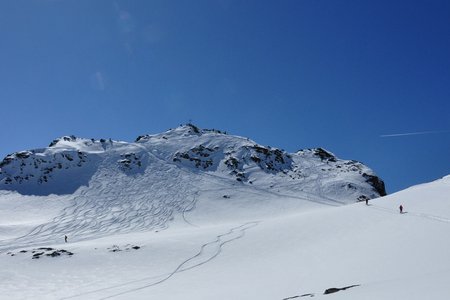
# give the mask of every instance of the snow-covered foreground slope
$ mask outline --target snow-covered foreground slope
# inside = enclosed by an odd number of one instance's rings
[[[359,162],[339,159],[332,154],[320,148],[289,153],[276,148],[262,146],[246,138],[229,135],[216,130],[202,130],[189,123],[161,134],[140,136],[132,143],[102,139],[98,140],[78,138],[69,135],[55,140],[46,148],[17,152],[6,156],[0,164],[0,203],[4,208],[0,222],[0,250],[15,247],[37,246],[60,241],[62,236],[69,235],[72,241],[88,240],[114,234],[161,230],[175,225],[174,220],[182,218],[185,224],[190,224],[186,217],[187,212],[194,214],[199,224],[205,224],[279,215],[291,210],[306,211],[311,208],[327,205],[335,206],[377,197],[385,194],[384,183],[370,169]]]
[[[342,160],[320,148],[288,153],[280,149],[262,146],[246,138],[231,136],[215,130],[203,130],[187,124],[161,134],[140,136],[132,143],[105,140],[83,139],[70,136],[55,140],[46,148],[18,152],[7,156],[0,164],[0,299],[295,299],[304,295],[334,299],[446,299],[449,294],[450,264],[448,257],[450,243],[446,237],[450,224],[450,209],[446,200],[450,187],[450,178],[419,186],[382,198],[376,198],[385,194],[383,182],[367,167],[356,161]],[[337,293],[322,295],[327,288],[348,288]],[[401,202],[407,213],[400,215],[397,210]],[[361,200],[372,199],[369,207]]]
[[[189,200],[196,207],[188,207],[179,214],[173,214],[171,225],[145,230],[136,219],[136,215],[125,216],[118,214],[117,224],[96,220],[98,233],[83,225],[83,218],[106,209],[114,216],[114,208],[92,207],[86,191],[75,200],[57,196],[47,196],[46,201],[40,198],[25,198],[17,193],[4,191],[0,194],[2,214],[2,237],[0,259],[0,298],[5,299],[259,299],[303,299],[299,296],[332,299],[448,299],[450,292],[450,242],[448,235],[450,224],[450,206],[447,201],[450,190],[450,177],[414,187],[386,197],[371,200],[368,207],[363,202],[344,206],[336,206],[335,202],[305,193],[301,194],[238,185],[234,186],[221,179],[202,176],[195,185],[198,189]],[[24,225],[25,220],[35,225],[48,224],[39,228],[43,234],[34,232],[22,238],[14,239],[14,234],[6,234],[8,227]],[[57,214],[57,209],[78,200],[81,206],[65,209],[63,217]],[[174,185],[173,189],[169,188],[171,195],[181,195],[188,189]],[[326,289],[354,286],[332,294],[322,295]],[[121,233],[113,226],[122,226],[135,229]],[[164,188],[159,194],[153,189],[156,198],[165,201]],[[69,237],[69,243],[65,244],[62,235],[65,229]],[[407,212],[401,215],[397,209],[401,203]],[[133,206],[131,197],[125,205]],[[80,221],[73,221],[73,216],[80,216]],[[56,222],[47,222],[56,215]],[[158,212],[144,209],[146,213]]]

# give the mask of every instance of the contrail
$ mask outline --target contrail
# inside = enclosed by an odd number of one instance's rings
[[[449,133],[450,131],[450,130],[440,130],[438,131],[428,131],[414,132],[406,133],[388,134],[381,135],[379,136],[383,138],[386,137],[393,137],[406,136],[419,135],[432,134],[445,133]]]

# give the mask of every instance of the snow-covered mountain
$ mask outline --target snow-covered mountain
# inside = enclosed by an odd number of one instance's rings
[[[247,217],[263,210],[267,214],[283,213],[281,204],[269,199],[276,195],[281,199],[287,197],[299,207],[310,207],[318,204],[341,205],[385,195],[384,183],[367,167],[356,161],[340,160],[331,153],[320,148],[299,151],[291,154],[279,149],[260,145],[246,138],[229,135],[217,130],[203,130],[189,124],[160,134],[140,136],[132,143],[102,139],[98,140],[66,136],[52,141],[47,148],[18,152],[7,156],[0,164],[0,190],[15,191],[25,196],[45,196],[54,195],[71,201],[62,214],[48,224],[42,224],[34,230],[33,242],[47,242],[49,237],[64,235],[68,230],[79,239],[87,239],[93,236],[165,228],[177,217],[183,216],[197,205],[199,199],[219,199],[199,209],[211,210],[225,200],[238,206],[230,215]],[[248,195],[258,195],[259,201],[244,208]],[[209,195],[210,191],[220,186],[223,191],[221,195]]]
[[[86,186],[99,174],[114,176],[123,175],[141,180],[159,168],[171,168],[177,165],[179,172],[202,173],[264,188],[271,188],[289,185],[296,185],[296,189],[341,202],[349,203],[367,198],[372,199],[386,194],[383,181],[376,176],[370,169],[358,162],[339,159],[331,153],[321,148],[316,149],[302,150],[291,154],[277,148],[265,147],[245,138],[228,135],[217,130],[202,130],[190,124],[160,134],[139,136],[134,143],[129,143],[103,139],[99,140],[78,138],[74,136],[67,136],[54,140],[48,148],[17,152],[5,157],[0,164],[0,189],[13,190],[25,195],[71,194],[81,187]],[[162,176],[158,181],[170,179]]]
[[[63,212],[51,222],[22,228],[23,232],[33,230],[33,243],[47,243],[50,236],[57,239],[69,231],[80,240],[108,234],[167,228],[175,218],[183,216],[196,207],[195,213],[216,208],[225,201],[236,206],[233,213],[223,209],[222,216],[227,218],[239,216],[247,218],[251,215],[274,215],[284,213],[285,202],[271,200],[275,195],[280,199],[288,199],[301,209],[319,205],[342,205],[385,195],[384,184],[369,168],[356,161],[341,160],[323,149],[309,149],[290,154],[280,149],[262,146],[246,138],[229,135],[217,130],[203,130],[189,124],[160,134],[140,136],[132,143],[102,139],[98,140],[67,136],[52,141],[48,148],[17,152],[6,157],[0,164],[0,190],[13,191],[25,196],[52,196],[69,201]],[[212,203],[200,207],[197,205],[201,199],[206,199]],[[247,203],[250,196],[259,198],[258,202]],[[220,195],[215,191],[220,187]],[[27,235],[23,243],[30,239]],[[212,213],[203,213],[206,217]]]
[[[363,203],[335,206],[325,200],[295,197],[266,190],[249,190],[245,188],[220,185],[213,177],[201,182],[203,191],[194,197],[194,206],[175,219],[170,227],[117,234],[116,228],[101,217],[95,221],[89,216],[104,211],[105,202],[100,202],[98,207],[91,207],[81,194],[77,200],[68,195],[26,196],[10,191],[0,191],[0,299],[199,299],[231,299],[280,300],[309,298],[345,300],[374,299],[443,300],[448,298],[450,275],[450,241],[447,237],[450,224],[450,206],[447,201],[450,190],[450,176],[437,181],[413,187],[395,194],[372,200],[367,205]],[[109,212],[117,217],[116,225],[128,228],[139,216],[139,209],[132,213],[133,199],[123,195],[123,211],[114,206]],[[91,233],[90,238],[79,240],[76,231],[82,227],[83,221],[101,224],[97,233]],[[62,227],[70,239],[64,244],[64,236],[57,230]],[[159,202],[164,192],[153,194]],[[397,208],[402,203],[405,212],[401,215]],[[276,208],[278,213],[274,215],[266,212]],[[163,209],[152,215],[158,219]],[[41,234],[45,235],[47,240],[37,239]],[[67,220],[81,218],[79,223]],[[34,228],[24,233],[23,228]]]
[[[359,162],[340,160],[324,149],[304,150],[294,153],[259,145],[253,141],[212,130],[201,130],[191,124],[161,134],[139,136],[134,143],[66,137],[55,140],[48,148],[17,153],[7,156],[2,163],[2,187],[0,194],[0,299],[232,299],[279,300],[303,298],[348,299],[447,299],[449,294],[450,266],[450,242],[447,238],[450,215],[448,200],[450,176],[387,196],[375,198],[384,192],[382,181],[369,169]],[[402,203],[405,213],[400,214],[398,208]],[[370,198],[369,205],[360,199]]]

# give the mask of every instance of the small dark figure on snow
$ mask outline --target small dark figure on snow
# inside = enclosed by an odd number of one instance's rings
[[[369,205],[368,202],[369,199],[367,197],[365,200],[365,204],[368,205]]]
[[[403,207],[401,204],[399,207],[400,213],[403,213]]]
[[[68,239],[67,235],[65,235],[65,243],[67,243]]]

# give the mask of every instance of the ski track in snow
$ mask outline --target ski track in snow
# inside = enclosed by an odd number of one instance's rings
[[[444,223],[450,224],[450,219],[448,218],[422,213],[418,213],[409,211],[405,211],[401,214],[404,215],[418,217],[427,219],[432,221],[436,221]],[[370,207],[381,211],[386,212],[393,214],[400,214],[398,210],[383,207],[371,204],[370,203]]]
[[[88,190],[84,190],[72,200],[72,205],[68,206],[56,217],[51,221],[38,226],[29,233],[19,238],[0,241],[0,250],[43,245],[53,243],[61,243],[65,234],[72,241],[79,241],[106,236],[112,234],[159,229],[165,229],[176,213],[181,214],[186,222],[193,225],[187,221],[185,213],[194,208],[198,192],[191,184],[181,178],[180,174],[171,166],[162,166],[158,170],[140,177],[127,176],[106,167],[113,164],[105,159],[104,166],[107,172],[100,172],[92,179]],[[107,180],[102,180],[104,176],[109,176]],[[172,180],[159,180],[168,177]],[[116,194],[119,189],[120,194]],[[111,191],[115,191],[114,195]]]
[[[128,172],[117,169],[117,155],[105,156],[98,168],[98,172],[91,178],[88,189],[78,190],[78,194],[72,200],[72,204],[64,209],[60,214],[51,221],[36,227],[26,235],[17,238],[0,241],[0,250],[24,247],[36,246],[61,242],[66,234],[70,241],[79,241],[107,236],[107,235],[167,228],[170,221],[179,213],[187,225],[196,226],[187,219],[186,213],[194,209],[199,195],[199,190],[191,182],[191,178],[195,178],[203,182],[211,179],[215,185],[222,183],[231,183],[234,189],[244,189],[248,193],[257,193],[270,194],[277,197],[286,197],[331,206],[339,206],[346,203],[325,196],[322,186],[318,186],[319,190],[315,192],[293,189],[291,193],[286,190],[275,192],[256,185],[250,186],[235,186],[236,182],[231,179],[205,172],[199,178],[197,170],[182,167],[172,162],[154,149],[135,143],[134,147],[140,148],[144,164],[152,164],[151,170],[144,168]],[[316,183],[323,181],[324,177],[320,172],[304,182],[305,186],[317,186]],[[313,167],[312,162],[304,166],[306,170]]]
[[[155,286],[166,281],[175,275],[175,274],[187,271],[203,265],[209,262],[218,256],[222,251],[224,245],[244,237],[245,231],[258,225],[260,221],[254,221],[252,222],[248,222],[232,228],[227,232],[216,236],[216,239],[210,242],[203,244],[200,249],[196,254],[180,263],[172,272],[145,278],[128,282],[110,287],[95,290],[66,297],[60,298],[60,300],[73,299],[86,296],[87,295],[98,294],[120,288],[129,286],[134,284],[137,285],[145,281],[155,281],[132,288],[128,288],[123,291],[117,292],[111,295],[105,296],[99,295],[99,300],[109,299],[148,288]]]
[[[194,224],[187,219],[186,213],[190,212],[191,211],[195,208],[197,202],[197,198],[199,194],[197,191],[193,197],[192,202],[187,206],[185,208],[182,212],[182,216],[184,221],[188,224],[195,227],[199,227],[198,226]]]
[[[271,191],[254,185],[250,188],[255,191],[253,192],[247,189],[245,189],[246,193],[251,193],[258,194],[255,192],[260,192],[265,195],[269,194],[278,197],[284,197],[307,201],[324,205],[331,206],[341,206],[348,203],[342,201],[336,200],[323,195],[322,189],[320,186],[320,192],[315,193],[308,192],[301,190],[295,191],[296,195],[289,194],[285,193]],[[204,173],[203,176],[205,178],[211,178],[215,179],[224,180],[224,178],[213,174]],[[277,187],[281,187],[285,188],[291,186],[298,186],[298,183],[293,183],[290,185],[277,185]],[[322,180],[323,176],[318,175],[318,176],[314,181]],[[215,191],[221,189],[211,189],[209,190],[203,190],[206,191]],[[240,187],[234,187],[234,190],[240,190]],[[225,190],[230,189],[228,186]],[[235,183],[234,179],[231,183]],[[249,186],[241,186],[247,188]]]

